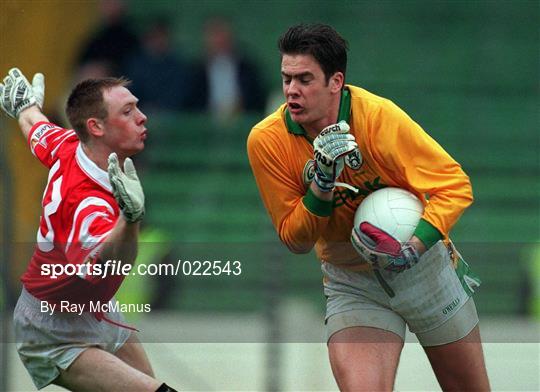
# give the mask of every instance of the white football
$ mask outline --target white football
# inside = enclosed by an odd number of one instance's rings
[[[360,204],[355,214],[354,224],[357,229],[362,222],[368,222],[387,233],[402,243],[407,242],[412,236],[419,222],[424,210],[423,204],[415,195],[408,191],[400,188],[388,187],[376,191],[367,196]]]

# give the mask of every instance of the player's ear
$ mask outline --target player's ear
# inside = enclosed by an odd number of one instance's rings
[[[330,88],[332,93],[337,93],[341,91],[344,85],[344,74],[341,72],[335,72],[330,78],[329,82]]]
[[[88,131],[89,134],[95,137],[98,137],[103,136],[104,132],[104,126],[103,122],[99,119],[95,118],[90,118],[86,120],[86,127]]]

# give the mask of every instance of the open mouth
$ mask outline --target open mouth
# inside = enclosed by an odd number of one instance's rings
[[[291,113],[298,113],[303,110],[303,107],[299,104],[295,102],[290,102],[289,104],[288,102],[288,107]]]

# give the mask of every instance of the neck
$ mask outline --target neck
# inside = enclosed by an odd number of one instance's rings
[[[306,132],[307,136],[313,140],[326,127],[333,124],[337,123],[339,111],[341,94],[338,94],[330,105],[325,115],[321,118],[311,123],[301,124]]]
[[[103,146],[98,146],[90,144],[82,143],[82,148],[85,153],[91,161],[93,161],[101,170],[107,171],[108,167],[108,156],[114,151],[110,151],[107,147]],[[122,165],[124,159],[119,156],[120,164]]]
[[[318,120],[308,124],[302,124],[302,126],[305,130],[307,135],[312,139],[315,139],[323,129],[332,124],[337,123],[339,110],[339,99],[336,104],[332,104],[328,110],[327,114],[322,118]]]

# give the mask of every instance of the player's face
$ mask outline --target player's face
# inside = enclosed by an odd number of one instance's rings
[[[105,121],[106,130],[105,135],[105,141],[111,150],[116,152],[121,156],[127,157],[135,154],[144,149],[144,142],[147,136],[147,130],[145,126],[147,118],[139,109],[137,105],[138,99],[125,87],[117,86],[104,91],[104,100],[108,115]]]
[[[312,129],[318,132],[331,123],[335,122],[339,106],[340,93],[343,82],[343,75],[338,72],[327,82],[322,68],[312,55],[296,54],[283,54],[281,64],[282,86],[292,120],[304,126],[308,130]]]

